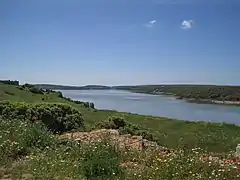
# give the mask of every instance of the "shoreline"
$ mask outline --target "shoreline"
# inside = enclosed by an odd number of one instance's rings
[[[162,95],[174,97],[177,100],[183,100],[189,103],[202,104],[213,104],[218,105],[233,106],[240,107],[240,101],[224,101],[209,99],[204,99],[188,98],[181,97],[179,96],[171,93],[157,92],[146,92],[130,90],[124,90],[122,91],[127,91],[129,92],[142,94],[155,95]],[[117,89],[93,89],[96,90],[119,90]],[[61,91],[62,89],[58,90],[55,91]],[[86,90],[92,90],[90,89],[83,89]]]
[[[145,92],[130,90],[123,90],[129,92],[142,94],[155,95],[162,95],[174,97],[177,100],[183,100],[189,103],[202,104],[213,104],[218,105],[233,106],[240,107],[240,101],[224,101],[209,99],[204,99],[188,98],[180,97],[176,95],[171,93],[157,92]],[[110,90],[108,89],[95,89],[98,90]],[[91,90],[89,89],[83,89],[86,90]],[[60,91],[62,90],[58,90],[56,91]],[[114,89],[117,90],[119,89]]]
[[[229,122],[223,120],[223,121],[216,121],[209,119],[201,119],[203,120],[197,119],[189,119],[179,118],[168,116],[159,115],[155,115],[140,113],[125,111],[121,111],[114,109],[103,109],[94,107],[93,111],[95,112],[99,111],[100,112],[112,113],[116,115],[123,115],[124,117],[129,115],[132,116],[139,116],[147,118],[159,119],[159,118],[161,119],[173,121],[181,121],[189,123],[202,123],[219,124],[223,124],[239,126],[240,128],[240,124],[239,123]],[[70,98],[63,96],[63,98],[69,101],[69,100],[74,103],[78,102],[78,100],[75,100],[69,97]],[[195,99],[190,99],[188,100],[192,100],[192,102],[189,101],[189,103],[195,103],[197,102],[193,102],[194,100]],[[83,104],[86,103],[91,103],[89,102],[82,102]],[[176,98],[176,96],[172,96],[172,95],[170,96]],[[182,99],[180,100],[185,100],[186,102],[186,99]],[[143,94],[147,94],[145,93],[140,93]],[[155,95],[157,96],[156,93]],[[59,92],[61,92],[60,90]],[[133,91],[132,93],[134,93]],[[80,100],[79,102],[81,102]],[[200,103],[199,101],[198,103]],[[204,104],[206,104],[205,102]]]
[[[190,103],[203,104],[214,104],[219,105],[234,106],[239,107],[240,105],[240,101],[224,101],[209,99],[204,99],[188,98],[180,97],[176,95],[171,93],[157,92],[140,92],[132,90],[129,91],[131,92],[143,94],[158,95],[164,95],[173,97],[177,100],[183,100]]]
[[[187,99],[183,98],[183,100],[184,100],[191,103],[195,103],[210,104],[224,105],[235,106],[240,106],[240,101],[221,101],[217,100],[205,99]]]

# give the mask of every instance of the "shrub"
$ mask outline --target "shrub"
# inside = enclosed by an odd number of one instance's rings
[[[44,94],[44,91],[41,89],[39,89],[35,87],[31,87],[30,89],[29,87],[29,91],[36,94]]]
[[[133,124],[129,122],[126,122],[124,118],[115,116],[111,116],[113,117],[109,117],[107,121],[104,121],[98,122],[94,125],[93,129],[101,128],[108,129],[118,129],[121,135],[122,134],[129,134],[133,135],[144,136],[142,137],[149,140],[153,140],[154,138],[152,134],[148,130],[144,129],[137,125]]]
[[[89,108],[90,107],[89,102],[84,102],[83,104],[85,108]]]
[[[55,92],[57,93],[57,97],[62,98],[63,98],[63,94],[62,93],[58,91],[59,92]]]
[[[99,142],[101,143],[96,143],[92,145],[87,147],[84,152],[83,163],[82,167],[84,175],[89,179],[94,179],[92,178],[101,179],[105,178],[108,179],[117,175],[122,174],[121,168],[120,165],[120,160],[118,152],[111,145],[106,142]]]
[[[44,90],[35,86],[36,85],[29,84],[27,83],[19,87],[20,90],[24,90],[24,89],[29,91],[35,94],[44,94]]]
[[[120,117],[112,116],[114,117],[109,117],[107,121],[105,121],[99,122],[95,124],[95,128],[113,129],[125,128],[124,127],[126,126],[126,122],[125,122],[124,118]]]
[[[27,89],[32,88],[36,86],[26,83],[25,84],[21,86],[24,88],[29,88]]]
[[[95,109],[94,105],[95,104],[91,102],[90,104],[90,108]]]
[[[66,104],[62,104],[40,103],[36,104],[20,103],[15,103],[7,101],[1,101],[0,104],[0,115],[1,115],[6,118],[10,117],[11,118],[23,119],[28,121],[35,122],[41,121],[43,123],[51,130],[56,133],[57,132],[61,133],[67,131],[78,130],[82,130],[84,127],[84,122],[80,112],[76,109]]]

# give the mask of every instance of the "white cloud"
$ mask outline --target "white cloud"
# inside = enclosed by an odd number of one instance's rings
[[[144,24],[144,26],[150,28],[154,27],[154,25],[158,22],[156,20],[152,20],[148,22],[149,23]]]
[[[181,28],[184,29],[191,29],[193,26],[194,21],[192,20],[184,20],[183,22],[182,20]]]
[[[158,21],[155,20],[153,20],[149,22],[150,24],[154,24]]]

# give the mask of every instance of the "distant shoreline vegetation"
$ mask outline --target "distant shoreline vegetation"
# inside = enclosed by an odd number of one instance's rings
[[[83,90],[96,89],[100,90],[100,89],[104,90],[113,88],[112,87],[99,85],[94,85],[78,86],[69,86],[59,85],[43,84],[34,84],[36,87],[44,89],[59,90]]]
[[[151,94],[156,95],[168,95],[184,100],[188,102],[194,103],[213,104],[218,104],[229,105],[240,106],[240,86],[231,86],[209,85],[150,85],[128,86],[106,86],[98,85],[76,86],[68,86],[56,85],[38,84],[35,86],[46,89],[61,90],[105,90],[112,89],[121,90],[125,90],[137,93]]]
[[[0,84],[13,85],[17,85],[18,86],[19,85],[19,81],[13,80],[0,80]]]
[[[206,85],[147,85],[145,86],[122,86],[117,88],[117,89],[126,90],[137,93],[141,93],[157,95],[167,95],[172,96],[177,98],[175,99],[181,99],[191,103],[215,104],[232,105],[239,106],[240,104],[240,86],[228,86]]]

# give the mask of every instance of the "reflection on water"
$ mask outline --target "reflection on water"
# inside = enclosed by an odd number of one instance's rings
[[[87,90],[71,91],[73,90],[65,91],[62,90],[63,95],[71,98],[75,100],[94,102],[96,109],[104,109],[115,110],[124,112],[128,112],[146,115],[161,116],[179,119],[186,120],[222,122],[234,123],[240,125],[240,107],[218,105],[208,104],[199,104],[189,103],[182,100],[177,100],[172,97],[168,96],[160,95],[152,95],[133,93],[127,91],[111,90]]]

